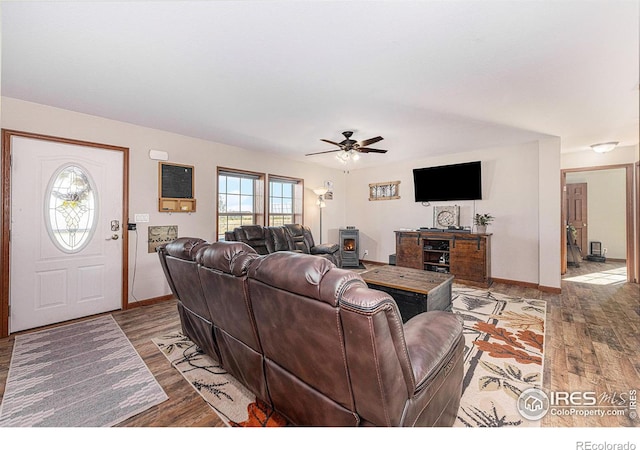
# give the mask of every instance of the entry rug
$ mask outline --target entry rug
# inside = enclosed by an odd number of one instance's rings
[[[542,300],[519,298],[488,291],[455,286],[452,293],[453,312],[459,314],[464,320],[464,332],[465,340],[463,393],[455,426],[466,427],[540,427],[540,421],[530,421],[522,417],[517,409],[517,400],[521,392],[531,387],[542,387],[544,337],[545,333],[546,302]]]
[[[464,363],[465,373],[461,403],[454,426],[467,427],[509,427],[538,426],[538,422],[531,422],[522,418],[516,408],[516,400],[522,390],[534,386],[541,387],[542,382],[543,344],[546,305],[545,301],[509,297],[488,291],[455,286],[453,290],[453,312],[460,314],[464,321],[465,346]],[[286,426],[286,421],[256,399],[254,395],[241,385],[214,360],[200,351],[195,344],[179,332],[174,332],[152,340],[170,362],[217,413],[228,426]]]
[[[0,427],[106,427],[115,425],[168,399],[165,393],[112,316],[102,317],[31,333],[16,336],[4,395],[0,409]]]

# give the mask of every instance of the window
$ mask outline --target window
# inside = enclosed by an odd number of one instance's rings
[[[218,168],[218,191],[217,240],[224,240],[225,231],[233,231],[233,229],[242,225],[259,224],[264,225],[264,175],[256,173],[231,169]]]
[[[76,253],[82,250],[89,242],[95,229],[96,219],[96,201],[95,190],[87,172],[77,165],[68,165],[58,170],[51,179],[47,194],[45,195],[47,216],[46,225],[49,234],[56,246],[66,253]]]
[[[236,227],[253,224],[275,226],[292,223],[303,223],[303,193],[304,183],[302,179],[272,175],[268,176],[268,216],[265,221],[265,174],[219,167],[217,175],[218,185],[218,191],[217,240],[224,240],[226,231],[233,231]]]
[[[269,176],[269,199],[268,220],[269,226],[276,226],[293,223],[302,223],[302,192],[303,180],[299,179],[289,178],[274,176]]]

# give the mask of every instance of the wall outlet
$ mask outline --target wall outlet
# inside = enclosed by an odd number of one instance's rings
[[[369,254],[368,250],[364,250],[363,257],[367,256]]]

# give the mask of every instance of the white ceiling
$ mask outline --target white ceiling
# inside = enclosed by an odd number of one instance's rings
[[[596,142],[619,141],[621,145],[637,145],[639,129],[639,1],[519,1],[140,1],[136,2],[96,1],[2,1],[2,95],[251,149],[281,154],[294,159],[339,167],[334,154],[304,157],[308,153],[334,149],[320,138],[342,141],[341,131],[352,130],[357,141],[380,135],[385,139],[372,147],[390,150],[386,155],[366,154],[359,162],[360,167],[459,151],[531,141],[546,136],[561,136],[562,152],[583,150]]]

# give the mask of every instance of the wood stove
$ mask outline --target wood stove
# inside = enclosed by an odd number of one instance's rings
[[[352,228],[339,229],[339,239],[340,251],[342,259],[342,267],[359,267],[359,230]]]

